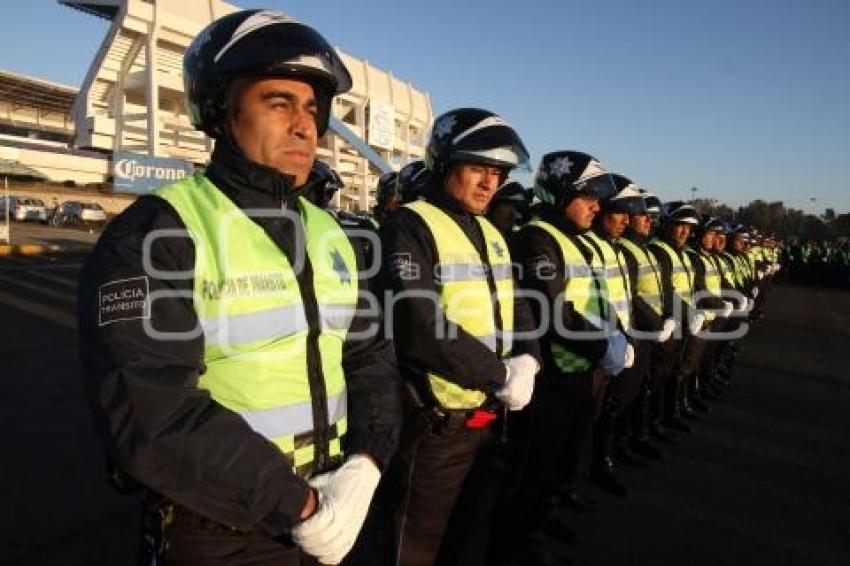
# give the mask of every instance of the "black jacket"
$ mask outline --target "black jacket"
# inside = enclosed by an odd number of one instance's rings
[[[529,304],[537,322],[550,320],[550,325],[541,341],[541,349],[547,371],[557,371],[551,356],[551,342],[556,342],[587,359],[594,367],[601,360],[607,350],[607,340],[599,338],[577,340],[557,333],[559,326],[551,322],[560,316],[560,328],[573,332],[591,332],[599,330],[582,316],[563,293],[567,282],[565,262],[559,244],[549,233],[534,225],[525,225],[515,234],[511,247],[514,259],[520,266],[520,280],[523,287],[543,295],[546,303],[541,305],[539,301],[530,301]],[[583,240],[578,237],[581,233],[562,216],[545,207],[540,207],[538,212],[541,219],[555,226],[574,242],[590,264],[592,253]],[[541,311],[544,307],[549,311],[545,314]],[[559,304],[565,297],[566,305]]]
[[[633,306],[634,325],[637,330],[648,332],[659,332],[662,328],[665,319],[670,313],[662,312],[663,316],[658,314],[637,291],[637,285],[639,261],[626,246],[618,245],[625,258],[632,288],[634,292],[632,300]],[[631,230],[627,229],[623,237],[639,247],[644,249],[646,253],[651,254],[647,246],[648,240]],[[664,283],[659,272],[659,278],[662,287],[661,291],[664,295]]]
[[[439,263],[436,244],[429,228],[418,214],[403,207],[390,214],[379,228],[383,260],[380,280],[384,299],[392,301],[393,337],[402,374],[419,387],[420,394],[427,393],[427,388],[421,386],[424,375],[429,372],[436,373],[464,388],[493,393],[505,384],[506,370],[501,358],[480,341],[438,312],[439,305],[427,297],[439,297],[438,283],[435,279],[435,266]],[[474,215],[466,212],[439,187],[431,186],[424,191],[425,198],[452,218],[463,231],[484,259],[487,253],[483,235]],[[524,298],[516,297],[514,303],[514,333],[527,332],[533,330],[533,319]],[[524,339],[520,336],[514,340],[511,356],[529,354],[540,360],[538,342],[533,339]]]
[[[297,522],[309,491],[306,482],[294,475],[278,448],[250,428],[241,417],[213,400],[208,392],[197,387],[198,379],[203,373],[204,335],[183,339],[155,339],[145,326],[161,332],[190,332],[199,324],[192,300],[195,248],[187,237],[164,237],[153,240],[148,259],[156,272],[145,271],[144,238],[157,229],[186,230],[176,211],[164,199],[144,195],[110,223],[81,271],[78,299],[80,351],[90,402],[114,463],[155,491],[214,520],[241,529],[260,529],[276,537]],[[365,452],[383,466],[395,450],[400,424],[399,380],[393,347],[381,331],[373,339],[344,342],[343,361],[348,393],[348,430],[345,447],[348,453]],[[223,140],[218,143],[205,175],[240,208],[275,210],[294,206],[294,197],[305,192],[291,190],[290,180],[272,169],[250,162]],[[312,270],[308,266],[296,274],[311,331],[308,352],[315,422],[324,422],[324,389],[315,337],[318,326],[317,304],[312,288]],[[278,217],[253,217],[271,239],[292,261],[297,231],[304,226]],[[358,331],[380,321],[380,314],[368,311],[368,302],[361,298],[350,331]],[[183,293],[153,300],[148,310],[120,297],[149,297],[158,290]],[[103,315],[102,302],[124,309],[119,315]],[[161,271],[188,272],[188,278],[165,278]]]

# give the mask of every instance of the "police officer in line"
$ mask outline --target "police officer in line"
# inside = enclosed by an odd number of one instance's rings
[[[741,306],[736,285],[732,267],[723,255],[725,248],[725,222],[716,218],[704,218],[702,230],[713,234],[713,238],[708,242],[701,242],[700,255],[709,260],[715,267],[723,301],[732,305],[732,311],[725,317],[719,317],[713,324],[712,329],[716,338],[707,344],[699,372],[699,380],[700,396],[710,401],[718,400],[722,395],[727,384],[719,373],[719,363],[729,339],[721,337],[736,329],[740,323],[739,319],[745,311]],[[709,242],[711,247],[705,247]]]
[[[539,214],[517,232],[513,247],[522,270],[521,279],[524,287],[542,295],[545,300],[529,302],[539,327],[547,331],[540,341],[544,367],[532,404],[512,428],[518,469],[515,490],[508,512],[503,514],[501,527],[494,538],[506,547],[499,550],[505,555],[518,552],[546,537],[568,538],[575,535],[560,512],[564,506],[585,511],[591,506],[578,492],[580,454],[590,432],[594,414],[593,397],[594,374],[598,369],[613,377],[631,364],[633,353],[609,305],[606,282],[602,272],[602,260],[581,236],[588,231],[599,209],[599,200],[616,192],[611,176],[593,156],[578,151],[558,151],[543,156],[535,177],[534,191],[540,201]]]
[[[641,457],[657,460],[662,457],[661,452],[650,440],[652,398],[657,398],[657,394],[663,383],[661,372],[655,371],[652,360],[663,354],[658,352],[670,339],[678,325],[671,312],[666,310],[663,299],[664,289],[660,267],[654,255],[648,248],[651,236],[654,215],[660,215],[660,205],[657,197],[645,189],[639,189],[644,199],[645,211],[637,207],[630,211],[629,222],[620,243],[634,291],[633,301],[634,327],[633,339],[636,350],[636,365],[626,372],[637,372],[637,379],[641,381],[631,411],[624,411],[618,422],[615,441],[615,455],[628,464],[629,450]],[[615,182],[624,190],[632,185],[627,178],[615,175]]]
[[[333,97],[351,88],[351,77],[332,47],[315,30],[278,12],[248,9],[218,19],[203,30],[188,49],[183,67],[192,124],[217,140],[207,170],[141,197],[109,225],[82,270],[79,293],[80,351],[92,408],[115,468],[141,483],[150,493],[158,515],[165,517],[163,550],[168,564],[300,564],[308,556],[327,564],[338,564],[356,541],[383,469],[395,449],[400,425],[398,374],[392,345],[384,338],[380,319],[358,293],[362,260],[332,216],[310,202],[309,176],[319,136],[325,133]]]
[[[514,231],[518,229],[525,222],[531,202],[533,194],[517,181],[508,181],[500,187],[487,210],[487,218],[502,234],[506,238],[512,237]]]
[[[308,182],[312,187],[310,199],[317,207],[330,210],[332,201],[337,192],[345,186],[339,173],[322,160],[316,159],[313,164]]]
[[[643,198],[629,180],[619,175],[612,175],[617,193],[600,201],[601,210],[594,219],[593,228],[581,237],[602,260],[606,282],[608,303],[611,309],[616,314],[620,329],[630,335],[633,328],[633,307],[634,289],[619,241],[629,222],[630,213],[641,213],[645,211]],[[625,497],[629,490],[619,479],[614,470],[613,444],[616,423],[623,406],[632,399],[640,384],[637,366],[633,365],[612,379],[604,374],[597,377],[595,400],[597,417],[593,431],[593,444],[590,480],[608,492]],[[631,463],[637,463],[637,459],[631,459]]]
[[[388,299],[393,301],[393,335],[405,386],[405,418],[401,444],[388,487],[395,492],[386,499],[393,505],[398,565],[433,564],[445,536],[462,547],[465,539],[445,532],[469,471],[477,455],[494,441],[493,421],[504,412],[521,410],[531,398],[539,365],[537,340],[513,336],[534,328],[526,302],[516,294],[508,243],[483,215],[496,190],[514,168],[527,165],[528,153],[517,134],[502,118],[484,109],[462,108],[447,112],[436,119],[426,150],[429,181],[420,198],[399,208],[382,223],[380,234],[384,254],[383,279]],[[449,560],[464,549],[442,549]],[[487,530],[489,525],[460,525]]]
[[[421,194],[423,189],[427,186],[430,175],[430,171],[426,166],[424,160],[414,160],[409,163],[400,169],[399,174],[396,180],[396,191],[400,205],[415,201]]]
[[[398,171],[391,171],[381,175],[378,180],[376,191],[376,202],[373,208],[371,217],[376,228],[381,224],[388,215],[400,206],[400,200],[398,196],[396,182],[398,175]]]
[[[657,238],[651,242],[649,248],[655,256],[661,271],[664,310],[671,313],[674,319],[681,321],[687,332],[677,332],[678,336],[657,348],[657,355],[653,360],[653,370],[661,373],[663,383],[657,403],[654,407],[656,414],[654,425],[654,436],[663,442],[672,440],[664,428],[686,433],[690,432],[692,427],[681,419],[681,401],[680,362],[688,335],[694,335],[701,331],[706,317],[694,304],[694,269],[689,256],[683,251],[693,228],[699,223],[699,215],[692,206],[680,201],[672,201],[664,204]]]
[[[721,324],[731,315],[734,307],[733,303],[725,301],[722,297],[721,275],[711,256],[717,231],[722,230],[722,222],[705,214],[694,229],[690,244],[686,245],[684,249],[689,258],[694,271],[694,290],[700,296],[693,301],[706,315],[703,332],[688,338],[684,352],[678,368],[678,379],[682,384],[680,395],[680,412],[683,417],[694,419],[698,412],[706,413],[710,410],[703,398],[700,370],[706,355],[710,355],[710,348],[715,341],[706,339],[719,330]]]

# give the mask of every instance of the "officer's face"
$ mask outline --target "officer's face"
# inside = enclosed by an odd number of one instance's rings
[[[630,217],[630,225],[635,233],[645,237],[649,235],[652,227],[652,222],[651,217],[647,214],[643,214],[641,215],[634,215]]]
[[[593,220],[600,209],[598,198],[590,196],[580,196],[572,199],[568,205],[564,208],[564,214],[566,218],[581,230],[588,230],[592,225]]]
[[[602,216],[601,224],[605,233],[609,238],[616,239],[620,237],[625,230],[629,223],[629,216],[624,213],[614,213],[608,212]]]
[[[714,246],[714,250],[718,252],[724,252],[726,245],[726,235],[722,233],[718,233],[715,238]]]
[[[669,231],[671,242],[678,248],[684,246],[690,234],[691,226],[685,223],[676,223],[670,227]]]
[[[733,240],[733,247],[737,252],[742,253],[746,251],[747,246],[743,236],[736,235]]]
[[[317,107],[313,89],[309,84],[296,80],[277,78],[267,78],[250,82],[235,94],[234,107],[228,119],[228,129],[236,143],[248,159],[294,177],[296,187],[303,185],[307,179],[316,153],[317,135],[316,117]]]
[[[716,233],[712,231],[707,231],[703,236],[701,242],[703,249],[708,250],[712,250],[714,246],[715,236],[716,238]]]
[[[482,214],[489,204],[504,176],[504,171],[497,167],[474,163],[459,163],[452,168],[445,182],[446,191],[468,212],[475,214]]]

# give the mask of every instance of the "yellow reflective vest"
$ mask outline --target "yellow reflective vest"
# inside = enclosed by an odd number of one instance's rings
[[[620,243],[627,252],[631,254],[637,264],[636,294],[642,298],[660,317],[663,313],[663,305],[661,279],[661,274],[656,257],[644,247],[626,238],[621,238]]]
[[[475,216],[484,238],[486,250],[483,258],[456,221],[439,208],[423,199],[403,205],[418,215],[428,227],[436,244],[437,262],[435,275],[440,289],[440,303],[446,318],[480,341],[500,357],[508,356],[513,346],[514,312],[514,288],[511,259],[507,244],[499,231],[482,216]],[[428,372],[428,383],[435,398],[442,407],[449,409],[473,409],[482,405],[487,398],[483,391],[463,388],[444,376]]]
[[[207,390],[215,401],[240,415],[254,431],[266,437],[280,449],[297,475],[305,478],[342,460],[342,443],[347,427],[346,387],[342,364],[343,344],[356,307],[358,290],[356,257],[352,245],[334,218],[302,197],[297,199],[297,212],[304,225],[306,254],[295,263],[309,262],[313,272],[313,288],[318,305],[320,328],[311,328],[293,267],[287,257],[262,229],[201,173],[156,190],[155,195],[166,200],[178,213],[195,245],[193,304],[203,332],[205,372],[199,378],[198,387]],[[308,333],[316,333],[320,378],[311,380],[308,359]]]
[[[690,259],[687,254],[681,251],[674,250],[668,243],[660,239],[656,239],[650,244],[663,251],[670,258],[672,267],[671,282],[672,288],[675,294],[679,296],[681,300],[690,306],[693,306],[694,278],[694,272]]]
[[[591,230],[582,235],[592,248],[599,251],[601,255],[608,294],[608,300],[609,304],[617,314],[619,320],[624,330],[628,330],[631,326],[632,294],[631,285],[625,260],[621,251],[615,248],[608,242]]]
[[[565,267],[565,287],[563,295],[565,301],[571,302],[576,312],[580,314],[589,322],[601,330],[607,328],[608,311],[606,279],[603,275],[604,265],[600,257],[591,248],[592,258],[590,264],[575,242],[553,225],[540,219],[534,219],[528,224],[544,230],[558,243]],[[564,373],[581,373],[592,369],[591,361],[576,353],[554,339],[551,343],[551,354],[557,368]]]

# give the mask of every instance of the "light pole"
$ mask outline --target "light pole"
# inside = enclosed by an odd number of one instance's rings
[[[690,190],[692,195],[691,201],[692,203],[696,200],[695,196],[698,189],[696,186],[692,186]]]

